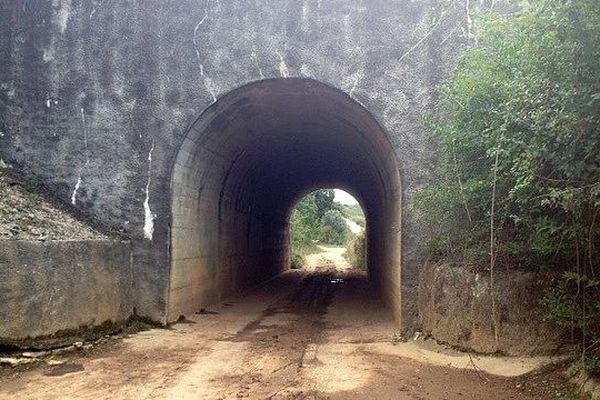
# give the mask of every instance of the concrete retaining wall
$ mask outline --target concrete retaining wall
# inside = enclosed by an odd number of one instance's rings
[[[499,348],[495,346],[494,325],[488,276],[468,271],[460,267],[452,267],[446,264],[440,265],[426,265],[420,272],[418,301],[420,323],[424,331],[438,340],[452,345],[482,353],[500,352],[509,355],[527,355],[552,354],[558,349],[563,332],[551,323],[544,321],[547,311],[539,303],[544,294],[546,280],[540,274],[526,273],[514,271],[497,271],[496,276],[496,299],[500,324],[499,335]]]
[[[0,343],[10,344],[34,338],[45,337],[83,328],[92,328],[107,322],[116,323],[126,320],[131,314],[133,309],[131,295],[132,281],[129,243],[106,240],[91,240],[87,241],[54,241],[48,242],[26,241],[0,241]]]

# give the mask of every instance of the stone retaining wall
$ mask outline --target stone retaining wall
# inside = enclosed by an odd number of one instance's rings
[[[0,344],[20,344],[39,338],[58,336],[65,333],[94,328],[103,325],[123,322],[133,313],[132,292],[131,252],[129,243],[107,240],[88,240],[83,241],[0,241]]]
[[[425,265],[420,272],[418,301],[420,323],[424,332],[432,335],[435,339],[460,348],[472,350],[479,353],[493,353],[497,352],[509,355],[531,355],[552,354],[559,348],[563,332],[552,324],[543,320],[548,311],[540,305],[540,300],[543,296],[546,284],[550,281],[550,277],[537,274],[512,271],[497,271],[496,276],[496,299],[500,324],[498,349],[495,344],[494,326],[489,285],[489,276],[468,271],[460,267],[452,267],[446,264],[439,265]]]

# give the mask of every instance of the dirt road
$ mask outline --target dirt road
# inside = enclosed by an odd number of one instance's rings
[[[393,343],[395,325],[375,294],[365,275],[349,270],[337,271],[327,262],[312,264],[309,271],[291,271],[240,297],[208,310],[168,329],[155,329],[137,334],[102,348],[68,356],[65,364],[41,368],[0,378],[0,399],[287,399],[393,399],[397,400],[540,399],[567,398],[562,380],[544,375],[529,377],[505,377],[526,372],[545,360],[528,360],[479,358],[471,359],[468,355],[425,348],[415,343]],[[495,376],[473,369],[473,362],[480,368],[505,376]],[[547,379],[557,379],[550,385]]]
[[[342,247],[337,247],[321,246],[317,246],[318,251],[312,254],[306,255],[306,264],[303,269],[310,272],[321,271],[329,269],[333,271],[348,271],[352,269],[351,265],[347,261],[344,256],[346,249]]]

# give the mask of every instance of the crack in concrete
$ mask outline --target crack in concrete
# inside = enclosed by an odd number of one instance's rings
[[[202,62],[197,37],[200,27],[204,24],[208,17],[209,8],[211,0],[207,0],[205,4],[204,16],[200,20],[196,25],[194,29],[193,36],[193,43],[195,52],[199,63],[200,75],[203,79],[203,84],[205,88],[212,97],[214,103],[217,100],[212,79],[205,73],[205,68]]]

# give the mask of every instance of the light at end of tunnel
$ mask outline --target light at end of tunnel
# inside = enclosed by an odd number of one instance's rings
[[[335,193],[335,196],[334,201],[345,205],[353,205],[358,204],[358,201],[350,194],[340,189],[334,189]]]

